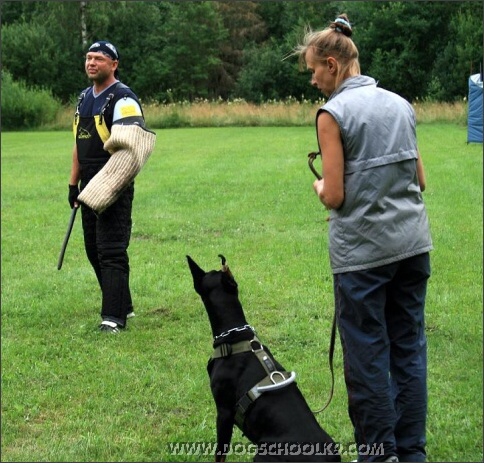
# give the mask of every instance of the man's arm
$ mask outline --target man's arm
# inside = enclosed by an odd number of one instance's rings
[[[80,205],[77,201],[78,196],[80,192],[78,184],[80,179],[80,170],[77,153],[77,148],[75,144],[73,151],[71,173],[69,183],[68,201],[71,208],[76,208]]]
[[[69,184],[72,185],[78,185],[80,178],[80,169],[78,159],[77,150],[77,146],[75,145],[73,149],[72,162],[72,164],[70,178]]]

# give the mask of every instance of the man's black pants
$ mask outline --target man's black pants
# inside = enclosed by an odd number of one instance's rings
[[[132,225],[132,204],[134,196],[134,182],[128,186],[114,203],[99,215],[86,206],[81,205],[82,219],[85,249],[88,258],[94,270],[102,292],[102,301],[101,316],[103,320],[115,322],[123,328],[126,324],[126,317],[133,309],[129,284],[129,276],[130,270],[127,250],[129,245]],[[81,180],[81,190],[85,186]]]

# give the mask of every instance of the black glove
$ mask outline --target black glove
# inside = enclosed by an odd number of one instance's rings
[[[77,200],[77,198],[80,192],[79,189],[78,185],[70,185],[69,183],[69,187],[68,200],[71,209],[74,208],[74,204]]]

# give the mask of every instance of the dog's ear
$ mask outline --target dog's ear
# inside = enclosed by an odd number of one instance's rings
[[[232,273],[231,273],[230,269],[226,263],[226,258],[221,254],[217,255],[221,258],[222,264],[222,269],[223,275],[222,282],[226,290],[231,293],[236,293],[238,287],[237,283],[234,278]]]
[[[222,266],[222,272],[226,273],[230,278],[234,279],[229,267],[226,264],[226,259],[224,255],[220,254],[217,256],[221,258]]]
[[[188,255],[186,256],[188,263],[189,267],[192,274],[195,291],[200,294],[201,287],[202,281],[206,273],[203,269],[201,269],[195,261]]]

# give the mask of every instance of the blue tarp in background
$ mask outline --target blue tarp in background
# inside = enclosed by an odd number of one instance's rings
[[[480,73],[469,76],[469,83],[468,108],[468,132],[467,143],[473,142],[482,143],[483,141],[483,83],[481,75]]]

